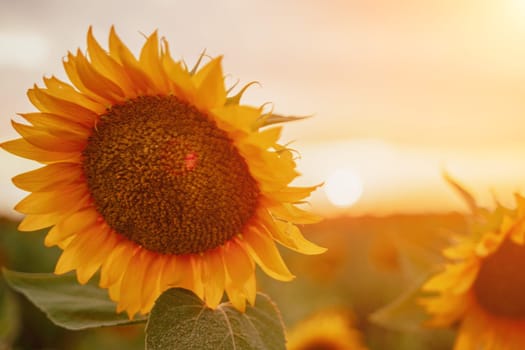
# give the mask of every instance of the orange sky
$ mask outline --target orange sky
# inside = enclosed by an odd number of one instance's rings
[[[292,140],[301,153],[300,167],[305,176],[301,182],[322,181],[339,167],[353,168],[362,178],[365,187],[362,198],[349,213],[379,213],[433,210],[461,209],[461,204],[439,178],[442,168],[446,168],[474,189],[484,203],[490,202],[491,188],[504,197],[525,185],[525,168],[522,155],[525,151],[525,23],[525,0],[482,1],[453,0],[301,1],[197,1],[180,4],[167,0],[139,1],[93,1],[87,9],[80,0],[66,2],[3,2],[0,7],[0,140],[16,137],[9,124],[15,113],[34,110],[25,99],[25,90],[45,74],[64,77],[60,61],[67,51],[85,47],[85,34],[88,26],[93,25],[96,36],[104,43],[110,25],[115,24],[120,34],[136,52],[144,39],[138,32],[148,33],[157,28],[170,42],[175,54],[192,62],[204,46],[211,55],[225,54],[224,65],[230,82],[258,80],[263,84],[248,91],[245,102],[258,105],[272,100],[276,111],[286,114],[315,114],[312,119],[288,125],[283,140]],[[22,194],[13,190],[8,178],[31,165],[0,151],[0,185],[3,193],[0,208],[10,208]],[[313,206],[326,213],[342,212],[329,205],[321,191],[312,198]]]

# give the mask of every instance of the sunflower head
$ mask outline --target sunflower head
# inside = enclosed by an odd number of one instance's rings
[[[316,313],[297,324],[288,334],[287,350],[363,350],[367,349],[362,345],[361,334],[354,328],[352,315],[348,312],[340,310],[335,309],[331,310],[326,310]]]
[[[156,31],[147,38],[138,58],[131,53],[112,28],[109,37],[109,50],[104,50],[88,30],[86,52],[69,53],[63,63],[70,83],[52,77],[44,79],[44,87],[33,86],[27,95],[39,112],[20,114],[28,123],[12,122],[22,138],[0,144],[8,152],[45,164],[42,168],[16,176],[13,180],[16,186],[31,193],[16,206],[16,210],[26,215],[19,227],[23,232],[51,227],[44,242],[48,246],[57,245],[64,250],[56,265],[56,274],[76,270],[79,282],[84,284],[100,269],[100,286],[109,289],[110,297],[118,303],[117,311],[126,310],[131,318],[136,312],[147,313],[158,296],[169,287],[182,287],[192,290],[212,308],[219,304],[225,290],[234,306],[244,311],[246,300],[253,304],[255,297],[254,269],[256,264],[272,277],[285,281],[293,278],[280,256],[274,242],[306,254],[320,254],[325,250],[304,239],[296,225],[316,222],[319,218],[297,207],[316,187],[290,187],[290,182],[298,176],[292,151],[279,144],[281,128],[269,125],[287,119],[263,112],[262,108],[243,105],[239,102],[248,85],[230,97],[224,83],[221,57],[211,59],[201,68],[200,61],[190,71],[183,62],[172,59],[166,39],[160,43]]]
[[[472,234],[464,236],[459,243],[444,250],[447,261],[443,271],[433,277],[423,286],[423,290],[433,294],[420,301],[432,317],[427,324],[435,327],[450,326],[459,321],[460,326],[455,349],[520,349],[525,348],[525,284],[525,213],[525,198],[516,194],[516,209],[503,208],[500,204],[490,215],[487,211],[477,222],[482,222],[487,229],[484,233],[480,233],[480,225],[474,226]]]

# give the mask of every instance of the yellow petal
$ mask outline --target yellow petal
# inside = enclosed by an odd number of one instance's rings
[[[77,245],[75,249],[71,248],[66,248],[62,253],[59,258],[55,267],[54,274],[63,274],[73,270],[81,263],[77,259],[76,252],[81,248]]]
[[[465,242],[460,244],[449,247],[443,250],[443,255],[452,260],[463,259],[467,258],[473,254],[474,252],[474,244],[471,242]]]
[[[55,269],[55,274],[62,274],[70,271],[76,269],[85,262],[86,254],[86,247],[89,246],[90,242],[94,240],[99,242],[101,231],[100,227],[98,225],[94,225],[88,229],[88,230],[77,235],[72,241],[64,250],[57,263]],[[103,234],[105,238],[104,232]]]
[[[224,105],[226,100],[226,91],[224,85],[224,81],[221,62],[223,56],[219,56],[211,61],[194,75],[192,79],[197,89],[197,107],[206,110],[208,110],[219,107]]]
[[[84,181],[82,169],[79,164],[71,163],[55,163],[16,176],[12,179],[13,183],[19,188],[31,192],[39,192],[49,190],[53,190],[57,185],[64,186],[79,181]]]
[[[141,248],[130,261],[124,273],[121,286],[121,290],[124,291],[121,295],[119,301],[119,307],[125,310],[131,319],[140,310],[142,302],[141,298],[145,275],[152,261],[148,251]]]
[[[113,284],[108,287],[108,292],[110,299],[116,302],[118,302],[120,298],[121,292],[121,286],[122,276],[120,279]],[[123,311],[123,310],[117,303],[116,312],[119,313]]]
[[[49,247],[55,245],[74,234],[88,230],[93,226],[100,227],[100,225],[95,225],[95,224],[99,218],[99,214],[92,208],[88,208],[73,213],[65,217],[52,228],[48,233],[45,239],[45,245]]]
[[[77,73],[84,86],[95,94],[104,98],[112,103],[115,103],[124,101],[125,94],[120,87],[96,71],[81,52],[79,51],[76,58],[76,65]]]
[[[439,322],[441,326],[449,326],[462,316],[463,313],[468,306],[469,302],[466,295],[453,295],[449,293],[431,297],[421,298],[417,300],[419,304],[423,306],[429,314],[432,314],[436,316],[432,323]]]
[[[180,98],[191,103],[195,102],[196,89],[189,73],[184,69],[180,63],[173,60],[169,51],[169,47],[167,41],[163,40],[164,51],[161,58],[163,70],[168,78],[174,94]]]
[[[121,88],[125,93],[127,97],[132,98],[136,97],[136,93],[134,90],[133,84],[122,66],[101,47],[94,37],[92,31],[92,27],[90,27],[88,31],[87,40],[88,52],[94,68]]]
[[[445,271],[442,272],[433,277],[423,285],[422,289],[425,291],[429,291],[442,292],[447,291],[451,293],[458,294],[463,293],[471,286],[474,281],[480,266],[479,264],[474,261],[467,261],[467,262],[456,264],[450,264],[446,266]]]
[[[254,273],[252,272],[247,279],[241,281],[239,280],[233,281],[236,283],[228,283],[225,289],[229,299],[232,304],[235,308],[241,312],[245,312],[246,304],[246,300],[252,305],[254,305],[256,297],[256,278]],[[253,263],[250,258],[251,264]]]
[[[141,306],[140,313],[145,314],[149,312],[152,308],[156,300],[161,293],[160,282],[164,268],[164,266],[168,259],[162,258],[160,254],[155,254],[155,258],[152,258],[152,262],[145,276],[144,281],[144,285],[141,298],[142,302]]]
[[[240,105],[228,105],[223,107],[215,109],[213,111],[214,116],[227,123],[230,125],[235,126],[235,129],[239,129],[248,133],[252,132],[252,131],[257,120],[260,116],[260,109],[248,106]]]
[[[139,61],[141,66],[145,72],[151,79],[156,86],[157,90],[165,94],[169,92],[168,82],[164,73],[161,63],[159,55],[159,51],[157,31],[149,36],[141,51]]]
[[[142,94],[154,93],[154,85],[146,74],[142,70],[138,62],[133,55],[117,35],[113,26],[112,26],[110,31],[109,44],[109,50],[110,56],[122,65],[126,73],[133,83],[136,89],[136,91]]]
[[[33,231],[38,230],[49,227],[55,224],[60,221],[65,214],[59,213],[51,213],[49,214],[29,215],[25,216],[19,225],[18,228],[19,231]]]
[[[305,239],[298,228],[293,224],[288,222],[276,221],[273,229],[270,229],[270,232],[275,239],[280,243],[289,248],[303,254],[311,255],[315,255],[324,253],[327,249],[319,246]]]
[[[196,255],[191,255],[189,260],[192,266],[193,274],[188,275],[188,281],[192,285],[186,288],[183,284],[182,287],[192,290],[200,299],[204,299],[204,285],[202,281],[203,264],[201,256]]]
[[[63,250],[67,248],[76,237],[76,235],[72,235],[74,236],[71,236],[58,243],[58,247],[62,249]]]
[[[9,152],[20,157],[34,160],[46,164],[58,162],[71,162],[80,163],[80,156],[79,152],[55,152],[44,150],[33,145],[24,139],[17,139],[9,141],[0,144],[0,147]]]
[[[523,216],[522,219],[518,220],[512,228],[510,232],[510,236],[513,242],[517,244],[522,245],[525,243],[525,216]]]
[[[247,249],[251,256],[267,275],[275,279],[283,281],[291,281],[294,277],[286,266],[272,239],[266,235],[261,234],[252,228],[245,234],[243,236]]]
[[[245,312],[246,306],[246,296],[245,296],[243,291],[237,288],[231,287],[226,287],[226,292],[231,303],[236,309],[243,313]]]
[[[496,233],[486,233],[481,240],[475,247],[475,252],[477,256],[482,257],[489,255],[495,251],[500,245],[505,237],[505,235]]]
[[[182,255],[178,256],[174,255],[170,255],[165,265],[163,276],[160,282],[161,290],[178,287],[191,290],[202,299],[204,298],[204,288],[201,277],[201,272],[202,264],[192,255]]]
[[[455,341],[454,348],[456,350],[485,349],[497,350],[498,348],[490,346],[488,339],[487,339],[492,330],[484,324],[483,315],[473,313],[471,314],[467,314],[460,326],[457,332],[458,334]]]
[[[239,144],[239,151],[246,159],[250,159],[249,167],[252,174],[260,183],[265,192],[270,192],[282,189],[284,184],[285,185],[292,181],[292,180],[300,174],[295,169],[295,163],[287,157],[283,156],[286,152],[285,151],[273,152],[259,152],[256,147],[248,144]]]
[[[83,252],[83,263],[77,267],[77,275],[78,281],[82,284],[87,283],[101,266],[115,246],[118,242],[118,237],[114,234],[110,234],[107,229],[103,229],[104,232],[101,232],[93,237],[93,241],[87,242],[85,249]]]
[[[87,204],[88,194],[87,188],[85,186],[77,185],[72,185],[67,191],[45,192],[38,192],[30,194],[21,201],[15,206],[15,210],[25,214],[45,214],[57,212],[66,212],[74,208],[78,208]]]
[[[131,52],[118,36],[113,25],[110,30],[109,41],[109,53],[112,58],[119,63],[122,64],[122,57],[126,55],[126,60],[132,61],[136,60],[134,56]]]
[[[202,280],[204,287],[204,299],[207,305],[211,308],[216,308],[220,302],[224,293],[225,279],[225,273],[220,248],[212,251],[207,251],[202,258],[203,268]]]
[[[51,134],[59,137],[65,134],[75,134],[86,138],[92,134],[92,128],[56,115],[45,113],[29,113],[25,114],[19,114],[26,120],[39,129],[45,130]]]
[[[320,216],[313,214],[303,210],[296,207],[292,204],[285,203],[281,203],[280,205],[273,206],[269,208],[273,215],[281,219],[292,222],[302,224],[307,224],[316,223],[322,220]]]
[[[256,298],[256,281],[255,274],[252,274],[248,280],[246,282],[243,289],[247,300],[250,305],[254,306]]]
[[[116,246],[102,265],[101,270],[101,275],[99,285],[103,288],[108,288],[120,281],[124,273],[128,267],[129,262],[136,253],[138,249],[137,245],[127,240],[121,240]]]
[[[63,66],[69,79],[73,84],[80,92],[104,107],[105,108],[111,105],[110,101],[99,95],[93,92],[86,87],[79,75],[78,70],[77,60],[76,56],[69,52],[66,59],[63,60]]]
[[[12,126],[25,140],[37,147],[54,152],[64,152],[68,153],[73,152],[80,152],[86,147],[87,139],[74,134],[68,133],[70,134],[65,133],[60,137],[55,136],[45,131],[40,130],[34,127],[12,121]]]
[[[44,89],[40,89],[35,85],[33,88],[28,90],[27,95],[30,100],[41,112],[45,112],[55,114],[71,121],[90,126],[94,125],[95,120],[97,120],[98,115],[92,111],[72,102],[52,96]]]
[[[59,99],[66,100],[72,102],[89,110],[97,114],[101,114],[105,111],[105,107],[101,104],[91,99],[85,95],[76,90],[70,85],[68,83],[64,82],[53,76],[54,77],[48,78],[44,77],[44,82],[47,88],[46,92],[50,95]]]
[[[226,283],[225,288],[228,298],[234,307],[239,311],[244,312],[246,308],[246,298],[250,291],[249,285],[247,289],[247,284],[252,284],[251,279],[255,280],[255,265],[253,260],[248,253],[244,250],[242,241],[241,244],[236,237],[225,244],[222,250],[222,254],[226,275]]]
[[[252,133],[247,139],[246,137],[246,142],[254,144],[262,148],[263,149],[267,149],[274,146],[280,138],[282,130],[282,127],[274,127],[263,130],[259,132]]]
[[[182,284],[183,276],[188,275],[193,273],[192,268],[190,262],[186,257],[173,255],[168,255],[161,257],[166,260],[163,268],[162,277],[160,281],[160,286],[161,290],[178,287]]]
[[[242,245],[237,242],[237,238],[225,244],[222,249],[223,260],[225,267],[227,279],[227,285],[230,286],[234,285],[240,289],[243,284],[255,273],[255,267],[253,259],[248,254],[245,250]]]
[[[311,193],[322,185],[315,185],[317,186],[303,187],[286,187],[278,191],[266,193],[266,195],[270,196],[274,200],[280,202],[288,202],[293,203],[298,202],[310,196]]]

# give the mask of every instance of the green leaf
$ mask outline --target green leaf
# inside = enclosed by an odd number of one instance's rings
[[[25,296],[48,316],[51,321],[57,325],[68,329],[75,330],[97,327],[129,324],[145,321],[144,317],[130,321],[126,314],[116,314],[116,305],[108,298],[106,290],[99,288],[93,280],[84,286],[78,283],[74,274],[57,275],[50,273],[25,273],[3,269],[3,273],[6,280],[11,287]]]
[[[203,302],[192,292],[180,288],[167,290],[157,301],[150,315],[146,328],[146,350],[153,350],[161,349],[238,350],[248,349],[253,350],[285,350],[285,340],[283,324],[278,310],[272,301],[266,296],[259,293],[254,307],[248,306],[245,313],[238,312],[230,303],[223,303],[213,310],[205,306]]]
[[[10,292],[4,282],[0,280],[0,349],[10,349],[20,330],[21,325],[20,312],[18,302],[12,292]]]
[[[436,267],[440,266],[444,261],[444,257],[442,253],[443,249],[449,246],[450,238],[450,233],[444,230],[435,229],[434,232],[428,232],[424,235],[396,235],[394,243],[398,251],[399,262],[403,272],[409,281],[417,280],[424,276],[428,277],[430,272],[436,272]]]
[[[421,296],[421,287],[427,279],[426,277],[416,283],[392,302],[371,314],[369,318],[371,322],[372,322],[388,329],[404,332],[409,332],[420,331],[424,329],[423,324],[429,317],[429,316],[422,307],[417,303],[417,299]]]

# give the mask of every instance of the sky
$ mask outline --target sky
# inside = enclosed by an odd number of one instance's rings
[[[513,192],[525,190],[525,72],[525,0],[477,1],[470,0],[336,1],[305,0],[191,1],[162,0],[142,1],[58,1],[0,0],[0,141],[16,138],[9,122],[19,113],[34,111],[24,92],[44,76],[54,75],[65,79],[61,62],[68,50],[85,49],[87,27],[92,25],[96,37],[105,45],[110,26],[114,24],[120,36],[136,54],[144,41],[144,35],[156,30],[169,40],[173,55],[193,63],[203,49],[212,56],[223,54],[227,82],[261,82],[247,92],[244,102],[255,106],[271,101],[275,112],[286,115],[312,115],[308,120],[287,124],[282,139],[300,151],[299,168],[303,175],[298,184],[325,183],[335,171],[345,171],[359,180],[335,186],[358,186],[361,195],[353,205],[344,208],[333,205],[322,188],[314,194],[310,203],[315,210],[327,215],[349,214],[353,215],[435,211],[465,210],[465,206],[441,178],[446,170],[473,191],[483,205],[490,205],[494,197],[509,201]],[[10,183],[10,177],[38,166],[0,150],[0,211],[12,214],[11,208],[25,194]]]

